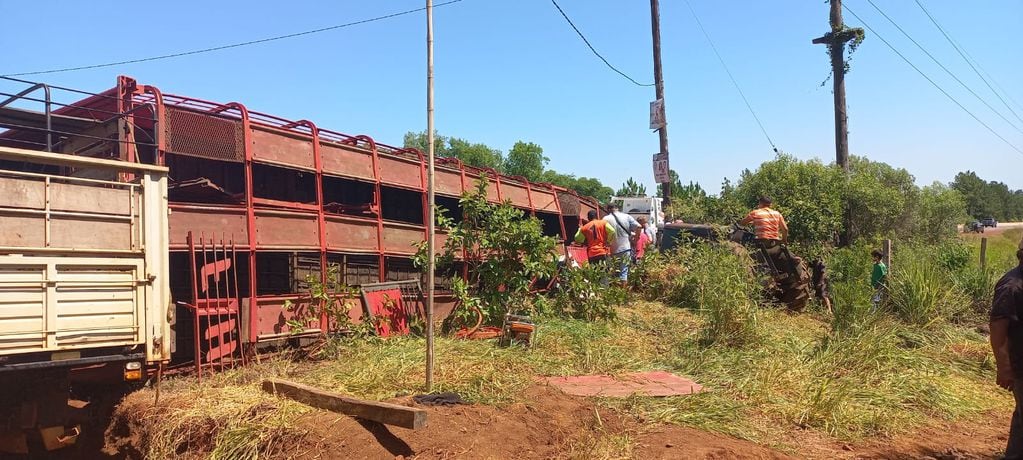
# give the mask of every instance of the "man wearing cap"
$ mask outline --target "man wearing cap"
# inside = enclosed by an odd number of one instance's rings
[[[1023,351],[1023,291],[1023,241],[1021,241],[1016,254],[1019,264],[1003,276],[996,284],[990,315],[990,341],[996,364],[996,383],[1001,387],[1014,392],[1015,408],[1011,420],[1009,436],[1004,459],[1023,459],[1023,406]]]

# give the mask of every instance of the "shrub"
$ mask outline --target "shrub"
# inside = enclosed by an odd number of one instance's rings
[[[591,321],[599,319],[605,320],[614,319],[616,315],[615,307],[625,304],[626,294],[623,288],[609,284],[610,275],[607,266],[603,264],[595,265],[588,264],[577,267],[569,268],[560,272],[559,281],[548,308],[560,316],[576,318]]]
[[[487,180],[485,174],[477,183],[474,190],[465,192],[458,202],[462,211],[462,220],[455,222],[446,216],[443,209],[437,209],[437,227],[447,232],[447,238],[437,261],[437,267],[450,266],[457,255],[461,255],[468,268],[469,280],[453,282],[455,294],[465,307],[478,306],[486,322],[493,323],[500,321],[504,314],[519,306],[526,305],[530,287],[535,279],[551,277],[556,269],[556,240],[542,234],[542,223],[536,218],[527,216],[508,202],[497,204],[487,201]],[[420,267],[425,267],[428,255],[426,242],[420,242],[413,262]],[[464,314],[468,308],[461,308],[458,314]]]

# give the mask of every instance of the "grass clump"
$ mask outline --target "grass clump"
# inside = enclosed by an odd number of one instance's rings
[[[745,346],[755,343],[758,335],[757,320],[757,304],[762,286],[758,282],[749,257],[733,250],[728,246],[699,243],[683,245],[655,259],[647,261],[645,285],[648,296],[663,301],[670,306],[686,308],[701,311],[705,320],[703,329],[705,341],[728,346]]]

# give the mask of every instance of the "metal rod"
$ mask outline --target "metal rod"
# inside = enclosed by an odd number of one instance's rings
[[[426,0],[427,29],[427,161],[427,190],[429,207],[427,214],[427,245],[428,255],[426,289],[426,340],[427,344],[426,357],[426,392],[432,391],[434,360],[434,333],[433,314],[435,270],[435,252],[434,243],[435,231],[434,160],[435,156],[434,139],[434,119],[433,60],[433,0]]]
[[[193,310],[194,355],[197,377],[197,381],[201,382],[199,325],[198,288],[199,283],[198,279],[197,262],[195,252],[194,234],[190,230],[187,235],[187,239],[189,248],[192,285],[192,304],[195,308]]]

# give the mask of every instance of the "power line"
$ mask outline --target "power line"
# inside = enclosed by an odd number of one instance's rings
[[[592,52],[595,55],[609,68],[637,86],[646,87],[654,86],[654,83],[646,84],[640,83],[614,66],[598,52],[579,29],[575,25],[556,0],[551,0],[554,5],[563,17]]]
[[[1020,154],[1023,154],[1022,150],[1011,143],[985,123],[942,88],[900,52],[889,42],[886,40],[857,15],[856,13],[847,6],[843,4],[843,8],[851,14],[864,25],[864,27],[885,44],[895,53],[929,82],[937,89],[960,108],[1002,141]]]
[[[891,23],[905,36],[922,51],[943,70],[971,94],[1009,125],[1022,134],[1023,130],[1017,126],[993,107],[984,99],[974,91],[938,60],[918,42],[911,36],[897,23],[876,5],[873,0],[866,0],[869,4]]]
[[[951,45],[985,84],[989,89],[1017,119],[1023,122],[1023,119],[1016,112],[992,86],[990,82],[986,79],[966,55],[962,49],[955,43],[949,35],[923,5],[920,0],[915,0],[915,2]]]
[[[324,32],[374,22],[423,11],[427,8],[423,7],[357,21],[283,35],[219,46],[168,54],[143,58],[74,67],[15,73],[2,75],[8,77],[58,73],[108,67],[167,59],[211,52],[269,42]],[[438,7],[460,2],[463,0],[450,0],[433,6]]]
[[[698,25],[724,70],[729,77],[733,85],[743,100],[746,106],[760,128],[765,137],[771,146],[773,151],[777,153],[778,150],[744,93],[718,51],[713,41],[704,27],[698,16],[688,0],[685,1],[693,17]]]

